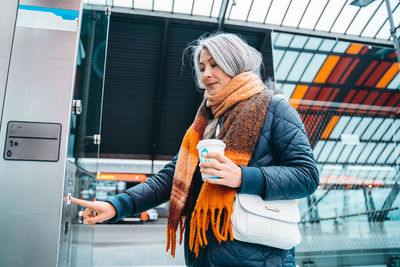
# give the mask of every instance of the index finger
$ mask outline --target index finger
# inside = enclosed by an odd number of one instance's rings
[[[220,162],[223,163],[228,162],[228,158],[226,157],[221,153],[214,152],[210,152],[210,153],[205,154],[205,158],[212,158],[216,159]]]
[[[70,197],[71,201],[79,205],[91,208],[93,207],[93,202],[79,199],[72,197]]]

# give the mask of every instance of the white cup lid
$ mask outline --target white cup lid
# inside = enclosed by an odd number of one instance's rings
[[[198,149],[200,148],[198,147],[211,146],[209,145],[213,146],[215,145],[218,146],[223,146],[225,148],[226,145],[225,144],[222,140],[218,139],[203,139],[205,140],[200,140],[196,147]]]

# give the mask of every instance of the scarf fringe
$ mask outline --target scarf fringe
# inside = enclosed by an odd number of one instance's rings
[[[223,206],[218,208],[204,206],[198,207],[193,211],[191,220],[190,225],[190,232],[189,247],[191,251],[195,253],[197,259],[199,253],[200,247],[208,245],[206,234],[210,224],[211,224],[214,235],[218,242],[227,241],[229,235],[231,241],[233,241],[233,237],[230,220],[232,212],[232,205],[229,205],[228,201],[224,201]],[[222,230],[220,227],[222,222]]]
[[[166,252],[168,252],[170,248],[171,250],[171,256],[174,257],[175,257],[176,245],[176,230],[178,230],[174,228],[170,225],[167,225],[167,243]],[[184,218],[180,218],[178,225],[180,232],[179,245],[183,244],[182,243],[184,230],[186,225],[186,217],[182,217]]]

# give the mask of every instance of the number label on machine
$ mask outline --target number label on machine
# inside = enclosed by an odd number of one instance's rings
[[[9,121],[7,125],[7,131],[5,147],[3,158],[7,160],[42,161],[53,161],[55,162],[59,160],[61,133],[62,126],[58,123],[27,122]]]

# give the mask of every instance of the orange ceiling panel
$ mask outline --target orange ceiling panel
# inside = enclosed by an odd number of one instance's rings
[[[295,101],[291,101],[291,104],[296,110],[300,103],[300,100],[302,100],[308,88],[308,86],[306,85],[297,85],[290,99]]]
[[[346,51],[347,54],[358,54],[359,52],[363,47],[363,46],[364,45],[360,44],[353,43],[353,45],[352,43]]]
[[[389,84],[399,71],[399,63],[396,62],[392,64],[392,65],[386,72],[379,81],[376,86],[378,88],[386,88],[388,84]]]
[[[330,120],[321,136],[322,139],[328,139],[330,135],[337,123],[340,118],[339,116],[332,116],[331,120]]]
[[[314,80],[314,83],[325,83],[327,79],[336,65],[340,58],[339,56],[331,55],[327,57],[327,58],[319,71]]]

